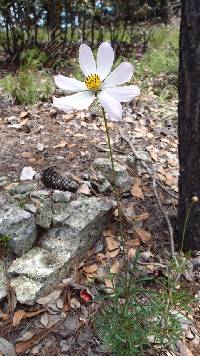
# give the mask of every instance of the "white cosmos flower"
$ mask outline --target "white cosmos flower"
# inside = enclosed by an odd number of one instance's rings
[[[140,94],[140,90],[136,85],[120,86],[130,80],[133,74],[133,67],[130,63],[126,62],[121,63],[118,67],[111,72],[114,59],[114,52],[111,46],[108,42],[103,42],[98,49],[96,63],[91,48],[84,44],[81,44],[79,50],[79,63],[82,71],[85,76],[85,81],[83,82],[73,78],[66,77],[62,75],[57,75],[54,77],[56,85],[61,89],[67,92],[75,94],[59,98],[54,97],[53,104],[55,107],[65,112],[73,110],[80,110],[87,109],[92,103],[96,96],[97,97],[101,105],[107,112],[111,121],[118,121],[122,119],[122,109],[121,102],[127,102],[132,100],[132,99]]]

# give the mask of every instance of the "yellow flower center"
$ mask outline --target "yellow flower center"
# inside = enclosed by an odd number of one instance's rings
[[[89,75],[85,78],[85,82],[87,89],[91,90],[96,91],[100,90],[101,86],[101,81],[99,75],[95,74],[91,74]]]

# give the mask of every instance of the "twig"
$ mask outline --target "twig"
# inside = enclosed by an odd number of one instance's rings
[[[160,180],[156,178],[157,184],[167,193],[176,199],[178,199],[178,197],[167,189],[166,187],[162,185],[163,184],[159,181]]]
[[[173,229],[169,219],[168,215],[164,209],[160,200],[157,190],[156,184],[156,180],[155,175],[153,175],[151,176],[152,180],[152,184],[155,196],[156,196],[157,202],[159,207],[161,211],[162,212],[167,224],[170,238],[170,243],[172,258],[175,259],[175,251],[174,244]]]
[[[167,213],[164,209],[161,202],[158,194],[157,187],[156,185],[157,181],[153,168],[148,166],[146,162],[140,158],[140,157],[130,141],[123,133],[119,128],[119,132],[121,137],[124,141],[128,143],[129,147],[130,147],[132,152],[136,158],[137,159],[141,162],[141,164],[145,169],[150,176],[152,180],[152,184],[154,193],[159,207],[166,221],[169,233],[170,241],[171,254],[173,259],[175,259],[174,236],[173,238],[173,229],[171,224]]]

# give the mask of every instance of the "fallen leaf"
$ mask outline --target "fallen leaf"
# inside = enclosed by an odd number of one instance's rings
[[[128,258],[132,258],[135,257],[136,253],[137,250],[134,248],[130,248],[128,251]]]
[[[140,246],[140,239],[138,238],[134,238],[136,239],[132,239],[125,242],[125,244],[126,248],[130,248]]]
[[[63,317],[65,316],[63,316],[60,314],[54,314],[52,315],[48,315],[48,321],[49,319],[47,326],[48,329],[55,325],[60,321],[65,318]]]
[[[91,195],[91,194],[88,184],[84,183],[83,183],[79,189],[79,193],[81,193],[87,195]]]
[[[48,295],[40,298],[36,301],[38,302],[36,303],[44,305],[46,304],[55,302],[59,297],[62,291],[63,290],[56,290],[54,291]]]
[[[41,324],[45,327],[47,327],[49,320],[48,315],[49,314],[45,313],[41,316],[40,320]]]
[[[119,265],[120,267],[119,261],[115,261],[111,267],[110,269],[110,273],[115,274],[119,272]]]
[[[115,250],[119,248],[119,243],[115,240],[114,240],[112,236],[106,236],[106,241],[108,250],[111,251]]]
[[[33,317],[46,311],[46,309],[41,309],[37,310],[28,312],[26,312],[25,316],[22,318],[24,319]]]
[[[131,189],[131,192],[132,196],[143,199],[144,197],[143,192],[140,186],[136,184],[135,183]]]
[[[23,152],[19,155],[25,158],[31,158],[33,154],[32,152]]]
[[[106,281],[104,281],[106,286],[110,288],[113,288],[113,282],[111,280],[107,279],[104,280]]]
[[[107,271],[102,267],[98,267],[97,273],[96,274],[96,278],[99,279],[105,278],[107,275]]]
[[[77,299],[73,297],[72,299],[71,297],[71,308],[74,309],[79,309],[80,307],[80,303]]]
[[[3,355],[8,356],[16,356],[16,353],[13,345],[4,338],[0,337],[0,351]]]
[[[97,262],[100,264],[105,265],[106,258],[107,258],[105,254],[101,253],[97,253],[96,258]]]
[[[5,321],[9,320],[10,316],[9,318],[9,314],[4,313],[1,317],[3,321]]]
[[[17,354],[23,353],[24,352],[28,350],[33,346],[31,345],[34,345],[36,338],[35,334],[31,339],[25,341],[21,341],[15,344],[15,349]]]
[[[142,221],[147,220],[150,216],[150,214],[148,213],[142,213],[142,214],[134,216],[134,221]]]
[[[96,272],[98,268],[98,265],[96,264],[95,264],[88,266],[84,266],[83,269],[84,272],[90,274],[92,274]]]
[[[106,257],[110,258],[114,258],[119,254],[120,250],[119,248],[116,249],[112,251],[109,251],[107,252]]]
[[[21,335],[20,336],[17,340],[18,342],[21,341],[26,341],[31,339],[34,335],[35,334],[31,331],[26,331]]]
[[[66,313],[67,312],[71,309],[71,290],[69,286],[68,285],[64,288],[63,295],[64,302],[63,309]]]
[[[148,152],[150,153],[151,158],[155,161],[159,160],[158,159],[158,158],[157,154],[153,151]]]
[[[104,231],[103,234],[104,237],[110,237],[115,238],[115,234],[113,230],[112,229],[108,229]]]
[[[23,119],[27,117],[27,115],[28,117],[30,113],[28,112],[30,111],[22,111],[19,116],[20,119]]]
[[[133,219],[135,215],[135,210],[132,203],[130,204],[124,209],[123,210],[124,215],[128,221],[132,222]]]
[[[187,347],[185,347],[186,355],[187,356],[194,356],[194,355],[191,350]]]
[[[56,305],[59,309],[63,309],[64,302],[62,298],[58,298],[57,302],[56,300]]]
[[[11,183],[4,187],[6,188],[3,189],[9,190],[14,188],[18,186],[20,184],[16,182],[12,182],[14,183]]]
[[[88,289],[85,289],[80,291],[80,296],[84,302],[88,302],[93,300],[92,296],[89,291]]]
[[[19,325],[21,321],[24,317],[26,315],[26,311],[24,310],[18,309],[20,310],[18,310],[14,313],[13,320],[13,326],[15,326]]]
[[[151,234],[150,232],[145,230],[142,228],[134,227],[134,230],[138,236],[141,240],[141,241],[145,243],[146,242],[150,241],[151,239]]]
[[[94,280],[96,277],[96,273],[92,273],[90,274],[86,274],[87,281],[90,282],[94,282]]]
[[[68,314],[64,322],[64,325],[67,330],[68,331],[72,332],[78,329],[79,325],[79,320],[80,320],[77,316],[77,315],[72,314]]]
[[[53,147],[54,149],[58,148],[62,148],[67,146],[68,145],[67,141],[63,140],[61,142],[54,146]]]
[[[104,281],[107,288],[105,289],[107,293],[112,294],[114,292],[114,288],[113,283],[111,280],[107,279],[104,280]]]
[[[73,114],[70,113],[62,115],[63,119],[66,121],[68,121],[74,119],[74,112]]]

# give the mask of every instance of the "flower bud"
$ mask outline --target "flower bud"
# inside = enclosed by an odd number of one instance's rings
[[[200,199],[196,196],[193,196],[192,199],[191,199],[193,203],[200,201],[198,200]]]

